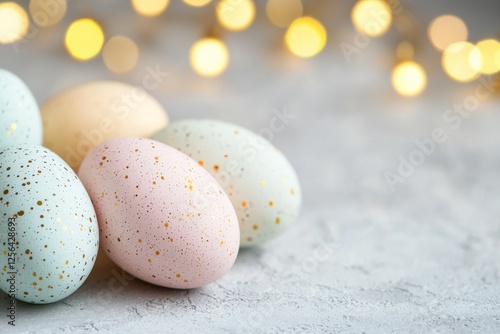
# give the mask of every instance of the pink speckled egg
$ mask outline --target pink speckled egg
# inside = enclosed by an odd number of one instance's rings
[[[144,138],[127,137],[108,140],[95,147],[85,158],[79,170],[79,175],[90,196],[95,207],[99,226],[101,247],[113,261],[123,269],[142,280],[162,286],[174,288],[196,288],[215,281],[232,267],[239,249],[239,226],[236,214],[228,197],[215,179],[193,160],[186,155],[164,144]]]

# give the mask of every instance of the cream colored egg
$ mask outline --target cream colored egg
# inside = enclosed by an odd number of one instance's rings
[[[239,220],[241,237],[240,246],[250,246],[262,243],[281,234],[292,225],[298,216],[301,202],[301,191],[298,178],[293,168],[285,156],[267,140],[245,128],[232,124],[214,120],[188,120],[176,121],[152,137],[156,140],[160,141],[185,153],[206,169],[220,184],[232,202]]]
[[[154,98],[141,88],[117,82],[107,81],[98,81],[84,84],[62,91],[45,102],[41,109],[44,131],[44,145],[59,155],[76,171],[79,167],[83,159],[90,150],[103,141],[112,138],[128,136],[148,137],[168,124],[168,117],[166,111]]]

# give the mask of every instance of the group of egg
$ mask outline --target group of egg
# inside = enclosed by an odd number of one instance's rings
[[[88,276],[95,262],[99,246],[118,266],[144,281],[169,288],[196,288],[214,281],[231,269],[240,247],[256,245],[281,234],[297,217],[301,200],[300,186],[294,170],[282,153],[262,137],[240,126],[214,120],[183,120],[169,124],[166,112],[158,102],[141,88],[109,81],[87,83],[61,92],[51,98],[39,109],[36,100],[24,82],[11,72],[0,69],[0,218],[1,240],[0,289],[20,300],[32,303],[51,303],[66,297],[78,289]]]

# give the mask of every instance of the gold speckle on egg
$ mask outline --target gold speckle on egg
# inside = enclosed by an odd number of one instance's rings
[[[213,168],[215,172],[218,172],[219,170],[219,166],[218,165],[214,165]]]
[[[25,252],[25,254],[30,254],[30,250],[28,249],[26,249]]]
[[[293,187],[290,191],[291,195],[295,195],[295,190]]]
[[[252,229],[253,228],[255,230],[259,229],[258,228],[258,226],[257,225],[253,225]]]
[[[170,226],[168,225],[170,224],[166,223],[163,225],[167,228]]]
[[[59,279],[62,280],[63,278],[63,276],[61,275],[59,275]]]
[[[7,189],[5,190],[4,190],[3,194],[6,194],[4,195],[8,194],[9,191]]]
[[[224,241],[220,241],[220,245],[223,245],[224,243]]]
[[[40,206],[44,203],[40,200],[38,202],[37,200],[37,205]]]
[[[14,131],[18,128],[17,127],[16,123],[11,123],[10,128],[13,132]]]
[[[155,251],[155,253],[157,256],[161,253],[159,251]]]
[[[279,224],[280,223],[280,219],[278,216],[275,221],[276,224]]]
[[[19,211],[18,214],[19,216],[23,216],[24,215],[24,211]]]
[[[224,154],[224,158],[228,158],[228,154]]]
[[[181,276],[178,272],[176,275],[177,278],[180,278]]]
[[[240,204],[244,207],[246,207],[247,206],[247,202],[245,201],[244,201]]]
[[[142,239],[138,239],[138,242],[141,243],[142,243]]]
[[[198,160],[198,164],[201,166],[203,166],[204,162],[200,160],[199,162]]]
[[[56,220],[57,222],[61,222],[62,220],[59,216]]]
[[[33,272],[32,274],[35,278],[37,276],[36,272]]]
[[[151,258],[148,258],[147,260],[150,264],[152,262]]]
[[[260,181],[259,184],[262,188],[263,187],[266,185],[266,182],[264,181]]]
[[[67,231],[68,227],[67,229],[67,226],[63,226],[62,229],[65,231]]]
[[[269,201],[269,206],[273,206],[274,205],[274,201],[270,200],[272,201]]]

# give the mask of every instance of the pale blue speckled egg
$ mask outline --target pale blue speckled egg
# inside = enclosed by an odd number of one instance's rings
[[[30,90],[22,80],[14,74],[4,69],[0,68],[0,147],[6,146],[27,144],[38,145],[42,145],[42,134],[43,130],[40,112],[36,101]]]
[[[94,264],[98,249],[98,229],[96,215],[91,201],[84,187],[76,175],[66,163],[54,153],[44,147],[31,145],[3,147],[0,152],[0,289],[9,295],[25,302],[40,304],[55,302],[67,297],[78,289],[88,276]]]

